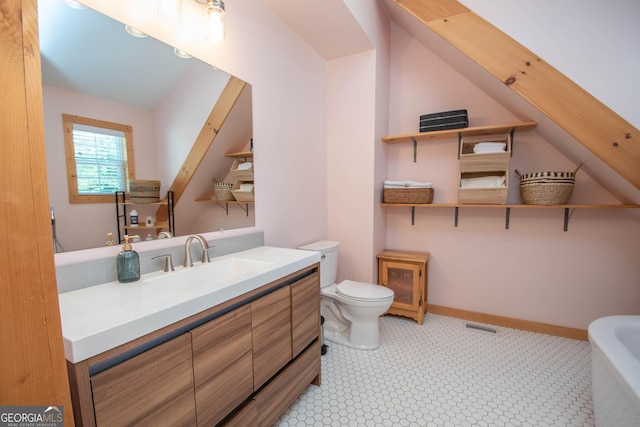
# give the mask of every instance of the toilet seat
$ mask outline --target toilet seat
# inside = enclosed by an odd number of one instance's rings
[[[383,301],[393,299],[395,293],[390,289],[383,286],[376,285],[369,283],[358,282],[349,280],[345,280],[336,286],[336,292],[344,297],[355,300],[364,301]]]

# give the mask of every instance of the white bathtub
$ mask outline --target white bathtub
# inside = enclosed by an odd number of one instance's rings
[[[588,329],[589,340],[592,345],[592,375],[593,403],[597,427],[631,427],[640,426],[640,316],[612,316],[599,319],[591,323]]]

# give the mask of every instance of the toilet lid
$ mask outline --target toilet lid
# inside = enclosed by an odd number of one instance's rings
[[[357,282],[349,280],[346,280],[335,286],[337,293],[341,294],[347,297],[362,300],[384,300],[392,298],[394,294],[392,290],[386,287],[367,283]]]

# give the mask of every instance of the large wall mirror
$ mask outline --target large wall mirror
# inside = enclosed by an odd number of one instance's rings
[[[105,203],[73,204],[69,202],[64,144],[62,114],[74,115],[132,126],[135,155],[135,173],[137,179],[160,180],[162,198],[180,173],[184,161],[231,76],[195,58],[181,58],[174,52],[174,48],[150,37],[134,37],[125,30],[125,25],[88,8],[77,9],[68,6],[64,0],[40,0],[38,6],[48,178],[53,231],[51,240],[57,253],[104,246],[109,232],[117,236],[116,203]],[[255,220],[253,204],[224,204],[212,202],[215,182],[233,182],[228,173],[235,159],[224,154],[249,151],[249,142],[253,135],[252,120],[251,87],[247,84],[175,207],[175,235],[183,235],[254,226]],[[146,216],[155,216],[158,205],[135,206],[143,222]],[[157,238],[157,230],[139,230],[142,240]]]

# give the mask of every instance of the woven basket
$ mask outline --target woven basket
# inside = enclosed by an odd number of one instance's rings
[[[429,204],[433,202],[434,188],[387,188],[383,190],[383,199],[384,203],[407,204]]]
[[[232,193],[232,189],[233,185],[229,183],[216,183],[214,187],[214,196],[215,200],[223,202],[226,201],[234,201],[235,199]]]
[[[567,203],[573,192],[575,181],[575,175],[582,165],[580,165],[572,172],[540,172],[521,174],[516,168],[515,172],[520,179],[520,191],[522,200],[524,204],[535,205],[561,205]]]

